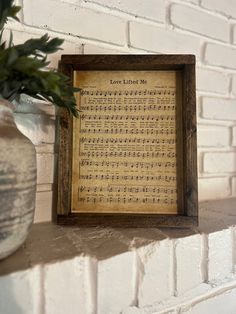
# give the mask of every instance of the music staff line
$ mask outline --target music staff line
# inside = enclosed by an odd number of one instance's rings
[[[137,203],[142,204],[140,203],[149,204],[160,204],[160,203],[165,205],[176,204],[177,200],[173,198],[153,198],[143,197],[145,198],[137,197],[112,197],[114,196],[106,197],[102,196],[98,197],[89,196],[85,197],[79,197],[79,202],[86,203],[125,203]]]
[[[175,194],[178,190],[174,188],[160,187],[155,187],[157,186],[152,187],[134,186],[130,187],[124,186],[105,186],[107,187],[99,186],[87,186],[81,185],[79,188],[79,192],[82,193],[82,192],[93,193],[103,192],[110,193],[116,192],[117,193],[127,193],[125,192],[134,193],[162,193]]]
[[[139,135],[137,134],[152,135],[171,135],[176,134],[176,132],[175,128],[166,129],[152,129],[148,128],[144,129],[144,128],[139,129],[133,128],[128,129],[122,128],[110,128],[112,129],[106,128],[99,128],[95,129],[91,128],[82,128],[80,131],[81,134],[134,134]]]
[[[80,117],[81,120],[102,120],[121,121],[130,121],[128,120],[135,121],[157,121],[155,122],[162,121],[175,121],[175,115],[169,116],[171,115],[162,115],[156,116],[146,115],[130,115],[126,116],[120,115],[97,115],[85,114],[81,114]]]
[[[97,90],[95,91],[91,90],[87,90],[85,89],[80,91],[81,96],[100,96],[104,97],[111,96],[154,96],[158,95],[160,96],[164,96],[168,95],[173,96],[176,94],[175,90],[170,91],[170,89],[160,89],[146,90],[148,89],[142,90],[122,90],[116,91],[118,90],[110,91],[105,91]]]
[[[144,158],[149,157],[154,158],[172,158],[176,157],[176,153],[174,152],[136,152],[130,151],[132,152],[123,151],[119,152],[113,151],[109,152],[105,151],[88,151],[84,152],[80,152],[79,156],[84,157],[109,157],[140,157]]]
[[[106,144],[110,143],[114,144],[112,143],[118,144],[116,143],[123,144],[127,144],[125,143],[134,144],[176,144],[176,143],[175,139],[152,139],[132,138],[87,138],[84,137],[80,138],[80,143],[85,143],[102,144],[106,143]]]
[[[110,111],[114,112],[119,111],[127,111],[131,112],[134,111],[134,112],[142,110],[143,111],[149,111],[153,110],[158,111],[158,110],[169,111],[175,111],[175,105],[167,105],[168,103],[167,101],[167,104],[161,104],[163,105],[158,104],[158,105],[153,104],[149,105],[137,105],[133,104],[127,105],[81,105],[80,108],[83,111],[96,111],[94,112],[101,111]]]
[[[112,175],[108,174],[104,175],[103,174],[95,175],[89,174],[91,175],[84,175],[80,174],[79,177],[80,179],[89,180],[112,180],[110,181],[119,180],[131,180],[129,181],[136,180],[155,181],[160,181],[171,182],[176,180],[176,177],[174,176],[160,175],[156,176],[142,175]]]
[[[149,169],[160,168],[164,167],[165,169],[170,168],[175,168],[176,166],[176,162],[161,162],[163,161],[157,162],[136,162],[120,161],[114,162],[116,161],[95,161],[83,160],[79,162],[80,167],[84,167],[88,166],[92,167],[96,166],[97,167],[110,167],[114,168],[123,167],[131,169],[133,168],[140,169]]]

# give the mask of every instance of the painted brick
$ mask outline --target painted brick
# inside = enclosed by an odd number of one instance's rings
[[[26,114],[17,113],[14,115],[17,126],[20,131],[31,140],[34,145],[38,145],[46,143],[53,144],[55,141],[55,121],[54,117],[51,117],[46,115]]]
[[[199,147],[222,147],[227,146],[229,145],[230,135],[230,129],[226,127],[205,125],[199,125],[197,130],[198,134],[197,138]]]
[[[61,314],[68,313],[73,314],[78,313],[78,308],[81,313],[87,313],[86,309],[87,295],[85,292],[85,272],[84,257],[77,257],[72,259],[71,259],[50,264],[46,264],[44,268],[44,275],[45,281],[44,285],[45,289],[45,314]]]
[[[203,201],[210,200],[225,198],[230,196],[231,192],[229,181],[229,179],[224,177],[219,177],[221,178],[202,178],[198,179],[198,183],[199,201]]]
[[[52,220],[52,212],[53,196],[53,192],[51,191],[45,191],[41,192],[37,192],[36,195],[36,205],[35,210],[34,223],[49,222]]]
[[[235,100],[233,99],[219,98],[207,97],[203,97],[202,102],[202,116],[203,118],[219,120],[230,120],[228,121],[236,120],[236,109]]]
[[[101,47],[94,45],[89,44],[85,44],[84,47],[84,54],[119,54],[123,53],[114,49],[109,48]]]
[[[211,296],[207,299],[203,299],[198,302],[193,303],[190,310],[184,311],[186,310],[182,310],[180,314],[208,314],[212,313],[217,314],[226,314],[235,313],[236,303],[236,289],[230,289],[227,291],[225,291],[220,295]]]
[[[234,0],[223,0],[225,1],[219,0],[202,0],[201,3],[202,6],[213,11],[215,11],[231,17],[236,17],[236,4]]]
[[[197,4],[199,4],[199,0],[183,0],[186,2]]]
[[[41,153],[43,154],[37,154],[37,184],[53,183],[54,167],[54,154],[45,154]]]
[[[177,282],[176,285],[177,295],[182,294],[187,291],[198,286],[202,282],[201,269],[201,253],[202,249],[201,244],[201,234],[197,234],[192,236],[179,239],[175,241],[176,268],[176,278]]]
[[[133,307],[129,307],[129,308],[122,312],[121,314],[146,314],[148,313],[146,308],[140,309],[142,308]],[[176,310],[175,309],[169,310],[171,309],[166,310],[156,311],[156,307],[154,305],[153,307],[149,306],[148,308],[149,314],[151,309],[153,314],[178,314]]]
[[[88,0],[88,2],[91,2],[99,4],[110,8],[117,9],[126,13],[129,13],[138,17],[144,17],[144,18],[158,21],[163,22],[165,21],[165,1],[163,0],[150,0],[147,2],[140,0],[133,1],[119,0]]]
[[[40,305],[43,291],[41,291],[40,282],[40,267],[34,267],[34,268],[12,273],[12,274],[0,277],[0,313],[8,314],[21,313],[29,313],[40,314],[41,312]]]
[[[232,194],[235,198],[236,196],[236,177],[233,177],[232,180]]]
[[[222,94],[226,94],[228,92],[229,86],[229,79],[224,73],[212,70],[205,69],[201,68],[197,68],[196,78],[197,82],[196,86],[197,90],[211,92]]]
[[[110,48],[106,47],[100,47],[95,45],[89,44],[85,44],[84,47],[84,54],[128,54],[132,53],[128,50],[130,49],[125,49],[125,51],[117,50],[116,50],[114,46]],[[142,50],[141,50],[137,50],[136,49],[135,54],[147,54],[150,53]]]
[[[171,288],[170,284],[173,279],[172,277],[171,268],[172,267],[171,262],[170,256],[171,246],[171,241],[167,240],[164,240],[142,247],[137,250],[139,257],[142,263],[142,267],[140,268],[139,281],[139,292],[138,296],[139,306],[143,306],[151,304],[155,302],[159,302],[168,298],[171,296]]]
[[[132,304],[134,296],[133,284],[134,280],[133,266],[134,262],[134,252],[125,252],[125,253],[117,255],[107,259],[101,260],[98,262],[97,271],[97,310],[97,314],[112,313],[119,313],[125,308]]]
[[[199,4],[199,0],[183,0],[188,3]]]
[[[236,69],[236,49],[226,46],[217,44],[209,43],[206,45],[205,52],[204,61],[208,64],[212,65],[225,67],[229,68]]]
[[[233,42],[231,43],[236,44],[236,25],[234,25],[233,28]]]
[[[77,3],[81,0],[61,0],[59,1],[72,4],[76,4],[74,5],[79,4]]]
[[[232,130],[232,146],[236,146],[236,127],[233,127]]]
[[[196,33],[213,38],[228,42],[229,40],[229,25],[227,20],[223,18],[209,14],[191,7],[183,5],[175,4],[171,6],[171,23],[176,26],[190,31]]]
[[[139,48],[155,52],[166,53],[186,53],[198,55],[199,51],[199,46],[200,44],[199,39],[194,37],[168,30],[149,25],[145,25],[140,23],[134,22],[130,22],[130,42],[131,46],[135,48]]]
[[[235,96],[236,94],[236,75],[233,75],[232,80],[232,92]]]
[[[43,0],[39,2],[35,0],[28,0],[24,2],[24,20],[27,24],[43,28],[50,29],[68,34],[72,34],[77,36],[81,36],[100,40],[105,42],[109,42],[121,45],[125,45],[125,35],[126,23],[120,18],[100,12],[95,11],[70,4],[53,0]]]
[[[236,270],[236,227],[235,224],[232,228],[231,226],[231,230],[233,245],[233,270],[235,274]],[[234,180],[235,181],[236,178],[233,178]],[[236,182],[234,182],[234,184],[236,183]]]
[[[208,234],[208,279],[211,283],[211,281],[217,281],[223,278],[227,277],[231,275],[233,269],[232,260],[232,241],[231,237],[232,237],[230,229],[220,231]]]
[[[136,307],[137,306],[134,306],[124,309],[124,311],[122,311],[122,314],[145,314],[144,310],[141,309]]]
[[[222,152],[216,153],[218,152],[213,152],[211,153],[205,153],[204,155],[203,164],[204,172],[209,173],[216,173],[235,172],[236,170],[236,162],[235,164],[236,157],[236,153],[232,152],[228,152],[224,153]]]

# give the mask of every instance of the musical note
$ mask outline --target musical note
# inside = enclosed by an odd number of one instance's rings
[[[99,158],[103,157],[107,158],[112,157],[118,158],[122,157],[129,158],[136,158],[134,157],[143,158],[155,158],[153,157],[160,158],[172,158],[176,157],[176,152],[146,152],[128,151],[130,152],[124,151],[117,152],[115,151],[109,151],[111,152],[105,151],[84,151],[79,154],[81,155],[79,156],[91,158],[89,157],[95,158],[93,157]]]
[[[138,90],[118,90],[120,91],[114,90],[106,90],[108,91],[102,90],[90,90],[82,89],[80,93],[82,97],[83,96],[93,96],[97,97],[97,96],[101,97],[101,96],[105,97],[109,95],[110,96],[148,96],[164,96],[168,95],[175,96],[176,91],[174,90],[170,91],[169,89],[168,92],[165,88],[162,88],[158,89],[148,90],[146,89],[142,91]]]
[[[163,181],[168,182],[175,181],[176,179],[176,177],[172,175],[167,176],[161,175],[156,176],[152,175],[153,176],[145,175],[112,175],[108,174],[92,175],[91,174],[89,175],[85,174],[87,175],[80,175],[80,179],[89,180],[109,180],[114,181],[123,180],[127,181],[127,180],[131,181],[134,180],[141,181],[139,180],[150,181]]]
[[[92,120],[100,120],[119,121],[130,121],[128,120],[135,121],[157,121],[155,122],[162,121],[175,121],[175,118],[176,117],[165,114],[167,115],[156,115],[158,116],[150,115],[124,115],[118,115],[110,114],[112,115],[90,114],[81,114],[80,119],[81,117],[81,120],[91,121]]]
[[[153,129],[147,128],[137,129],[133,128],[129,129],[121,128],[82,128],[81,130],[81,134],[133,134],[140,135],[138,134],[151,135],[167,135],[165,136],[176,134],[176,132],[175,128],[166,129],[160,128],[162,129]]]
[[[93,143],[100,144],[109,143],[122,144],[126,143],[131,144],[140,144],[138,143],[145,144],[150,144],[175,145],[176,143],[175,138],[163,138],[161,139],[151,138],[106,138],[92,137],[84,138],[86,137],[81,137],[80,140],[81,144],[86,143],[91,144],[89,143],[95,144]]]
[[[121,197],[117,197],[113,196],[105,197],[106,196],[101,197],[87,196],[88,197],[79,198],[78,201],[84,203],[103,203],[101,204],[108,203],[131,203],[158,204],[162,203],[169,204],[176,204],[177,200],[172,198],[168,198],[152,197],[126,197],[128,196]]]
[[[177,192],[177,189],[159,185],[157,186],[149,186],[145,187],[136,185],[127,186],[121,185],[98,186],[94,185],[84,185],[86,186],[82,186],[82,191],[80,185],[79,189],[81,193],[81,191],[85,192],[89,193],[89,192],[93,193],[100,192],[106,193],[110,193],[114,192],[122,194],[126,192],[140,194],[147,194],[153,193],[157,195],[162,194],[173,194]]]
[[[94,112],[92,111],[99,112],[103,111],[105,112],[109,111],[114,112],[120,112],[125,111],[126,113],[129,112],[139,112],[141,109],[145,114],[146,110],[147,112],[164,110],[167,112],[175,110],[175,105],[170,103],[172,102],[171,101],[167,101],[165,100],[161,105],[159,101],[158,104],[142,105],[132,105],[134,104],[126,105],[115,105],[117,104],[111,105],[97,105],[93,104],[87,105],[81,105],[80,109],[83,111],[81,112],[85,111]]]

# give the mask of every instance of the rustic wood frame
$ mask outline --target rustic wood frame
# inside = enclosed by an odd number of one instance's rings
[[[182,108],[180,111],[179,122],[182,127],[182,141],[178,145],[177,150],[181,157],[178,166],[181,172],[179,177],[181,181],[177,183],[181,185],[181,195],[177,196],[181,198],[182,213],[173,215],[171,214],[155,214],[105,213],[70,213],[71,196],[72,140],[72,118],[65,109],[58,110],[59,132],[58,182],[57,219],[57,223],[67,225],[75,224],[81,226],[91,227],[96,226],[129,227],[189,227],[198,223],[198,199],[197,176],[197,149],[196,126],[196,99],[195,76],[195,56],[191,55],[63,55],[59,64],[60,71],[71,78],[71,84],[73,84],[73,71],[78,70],[155,70],[181,70],[182,74]]]

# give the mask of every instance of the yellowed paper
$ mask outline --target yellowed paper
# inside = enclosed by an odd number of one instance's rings
[[[72,178],[72,212],[131,213],[155,213],[172,214],[177,213],[176,146],[176,105],[177,101],[176,90],[178,72],[174,71],[76,71],[74,75],[75,86],[82,88],[82,92],[77,97],[77,103],[82,111],[79,119],[73,119],[73,155]]]

